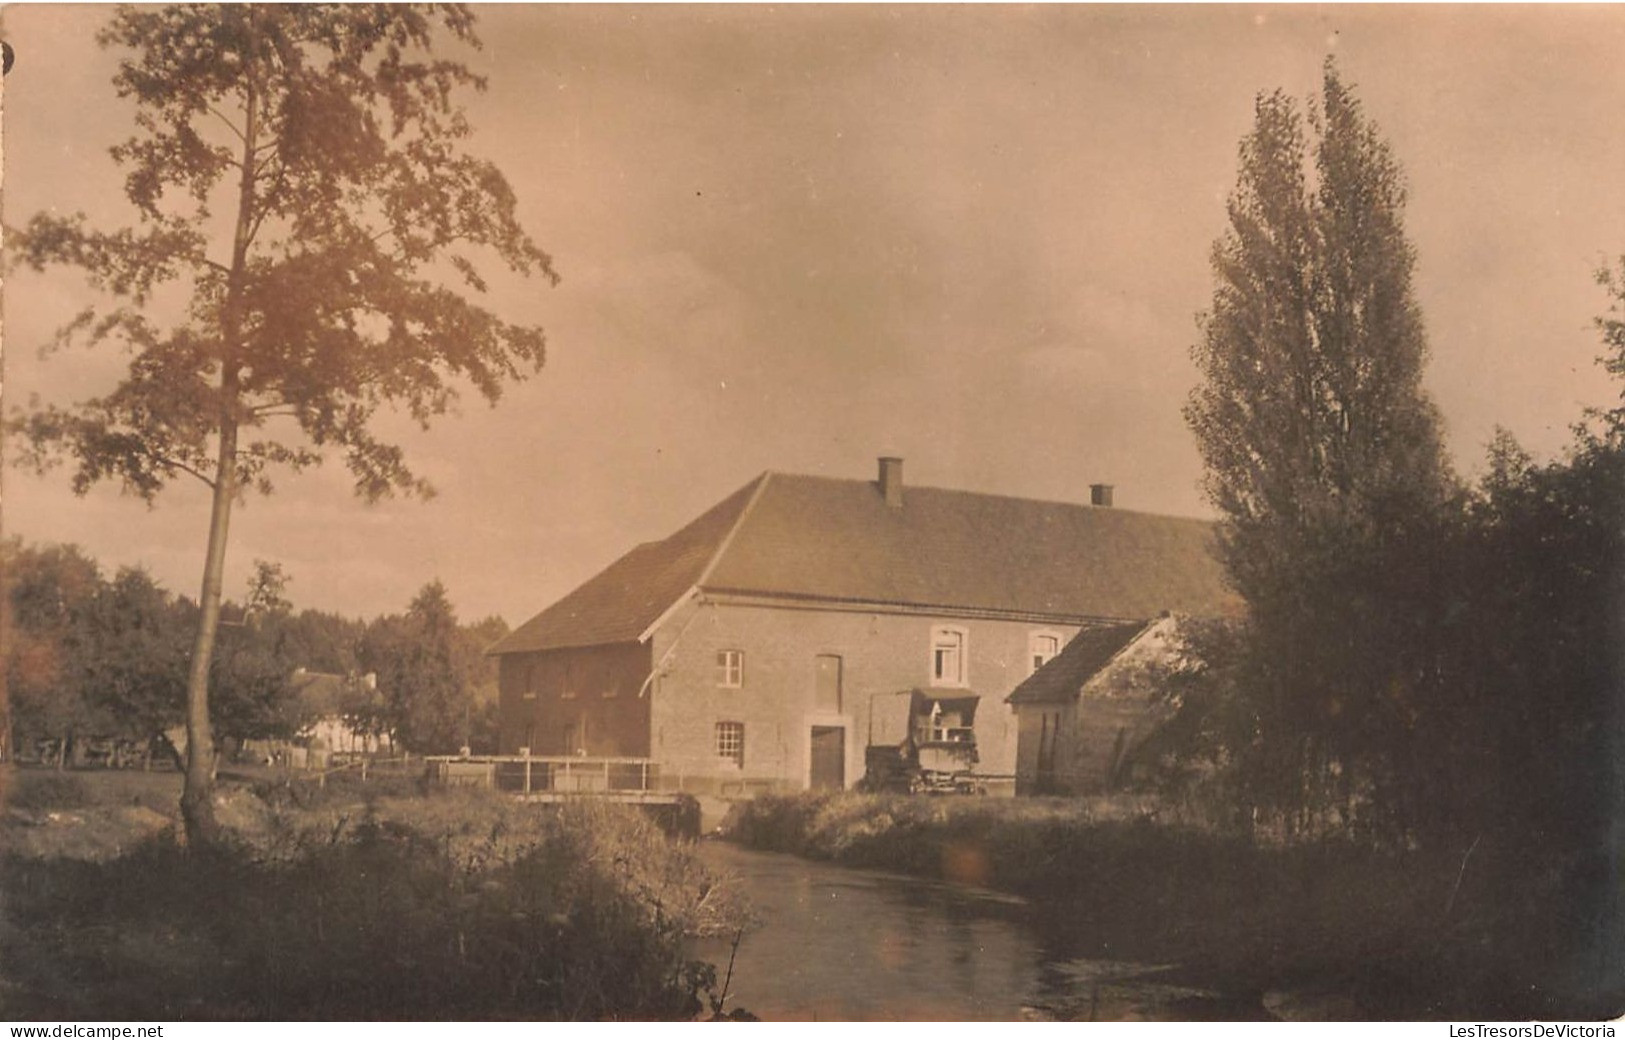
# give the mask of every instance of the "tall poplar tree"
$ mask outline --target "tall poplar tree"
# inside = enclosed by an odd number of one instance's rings
[[[1415,254],[1404,234],[1405,189],[1399,164],[1329,60],[1319,100],[1305,110],[1280,91],[1257,98],[1254,129],[1241,143],[1238,184],[1228,203],[1230,227],[1213,247],[1214,297],[1193,353],[1202,377],[1185,410],[1206,466],[1206,492],[1221,514],[1221,550],[1231,581],[1251,607],[1246,757],[1266,798],[1298,805],[1332,788],[1348,804],[1361,784],[1378,784],[1397,767],[1427,676],[1425,644],[1432,619],[1416,566],[1421,528],[1437,522],[1455,487],[1442,451],[1437,413],[1420,383],[1427,350],[1422,318],[1410,285]]]
[[[556,281],[551,261],[518,224],[515,195],[499,170],[462,150],[471,128],[454,97],[460,89],[486,85],[463,65],[432,56],[437,41],[478,46],[472,14],[460,5],[189,5],[119,8],[98,41],[123,53],[113,85],[137,110],[135,134],[114,149],[136,217],[133,227],[93,229],[82,216],[37,215],[21,234],[16,253],[34,267],[77,265],[114,302],[75,317],[60,337],[123,346],[132,359],[121,383],[104,397],[37,411],[14,424],[32,461],[72,460],[75,491],[109,479],[149,500],[180,476],[209,486],[212,503],[188,689],[188,761],[182,807],[189,837],[206,842],[216,833],[210,794],[213,750],[208,693],[231,511],[246,489],[270,492],[270,467],[304,468],[332,450],[343,457],[363,498],[430,490],[408,467],[400,447],[376,438],[370,423],[380,408],[402,407],[423,426],[445,411],[465,383],[494,403],[505,382],[540,368],[545,352],[541,329],[507,322],[477,301],[487,288],[477,265],[487,261]],[[182,292],[188,304],[174,322],[161,323],[152,304],[162,289]]]

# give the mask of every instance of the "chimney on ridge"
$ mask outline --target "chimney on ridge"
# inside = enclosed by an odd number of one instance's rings
[[[903,481],[903,458],[883,456],[878,459],[879,475],[878,482],[880,490],[888,506],[894,508],[902,507]]]
[[[1113,485],[1100,483],[1090,485],[1091,497],[1091,506],[1110,508],[1113,504]]]

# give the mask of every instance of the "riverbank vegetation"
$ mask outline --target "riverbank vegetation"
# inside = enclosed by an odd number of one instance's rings
[[[245,787],[222,786],[216,808],[228,840],[194,849],[177,842],[173,791],[158,800],[170,813],[96,797],[95,776],[72,786],[51,780],[19,785],[31,807],[12,806],[1,829],[7,897],[0,923],[0,939],[8,953],[0,999],[5,1017],[136,1020],[297,1019],[690,1019],[721,1007],[716,971],[686,953],[694,937],[736,932],[742,914],[689,847],[671,842],[634,810],[608,805],[572,806],[553,811],[468,791],[366,802],[331,799],[310,808],[264,800]]]
[[[1282,842],[1155,813],[1155,797],[1083,799],[999,799],[808,793],[740,802],[724,823],[724,836],[747,847],[1019,893],[1030,901],[1032,923],[1056,959],[1095,958],[1172,966],[1172,976],[1249,1001],[1266,1018],[1261,996],[1268,990],[1332,991],[1353,999],[1354,1013],[1369,1018],[1429,1019],[1463,1017],[1583,1018],[1607,1014],[1608,950],[1598,944],[1602,926],[1579,914],[1560,915],[1562,874],[1532,876],[1519,899],[1508,900],[1501,881],[1510,873],[1523,878],[1530,862],[1498,863],[1420,850],[1385,849],[1345,838]]]

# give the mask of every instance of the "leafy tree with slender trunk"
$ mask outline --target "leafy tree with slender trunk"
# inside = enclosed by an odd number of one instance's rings
[[[227,627],[219,636],[211,677],[212,722],[220,739],[292,739],[306,722],[293,680],[295,669],[305,665],[290,652],[288,634],[293,604],[284,596],[290,580],[280,565],[256,559],[240,621]]]
[[[120,344],[132,355],[127,373],[111,393],[67,407],[47,407],[13,420],[27,462],[72,461],[75,491],[109,478],[148,500],[180,476],[210,487],[212,504],[187,692],[188,760],[182,807],[189,838],[206,842],[216,833],[210,798],[213,749],[208,691],[231,509],[250,488],[269,493],[272,466],[302,469],[331,451],[342,455],[363,498],[431,490],[407,466],[401,448],[374,436],[371,421],[381,408],[402,407],[423,426],[448,409],[465,383],[494,403],[505,383],[540,368],[545,351],[542,330],[505,321],[480,303],[483,261],[556,281],[550,259],[519,226],[514,193],[497,168],[464,152],[471,127],[453,98],[460,88],[483,89],[484,81],[461,64],[432,56],[437,41],[478,46],[472,14],[460,5],[186,5],[118,9],[98,40],[123,54],[113,84],[137,112],[135,135],[113,149],[137,218],[133,227],[93,229],[83,216],[36,215],[17,238],[16,255],[37,269],[58,263],[80,267],[113,303],[81,312],[58,339]],[[160,304],[180,296],[188,302],[172,321],[162,321]]]
[[[460,626],[444,585],[437,580],[425,585],[413,599],[405,614],[378,618],[370,625],[360,647],[363,666],[375,674],[395,739],[407,750],[424,753],[452,753],[472,741],[478,688],[490,669],[481,652],[491,643],[474,630]],[[491,624],[487,620],[478,629],[488,633]]]
[[[1434,614],[1427,602],[1426,554],[1419,549],[1457,491],[1442,451],[1437,413],[1420,383],[1427,351],[1424,327],[1410,284],[1415,255],[1403,229],[1404,186],[1399,164],[1329,60],[1320,97],[1306,111],[1280,91],[1257,98],[1254,130],[1241,142],[1239,182],[1228,203],[1230,226],[1211,252],[1216,288],[1193,353],[1202,377],[1185,410],[1206,466],[1206,492],[1221,514],[1221,550],[1231,581],[1250,606],[1244,712],[1235,738],[1255,795],[1279,809],[1350,808],[1374,792],[1404,786],[1393,770],[1429,683],[1426,646]]]

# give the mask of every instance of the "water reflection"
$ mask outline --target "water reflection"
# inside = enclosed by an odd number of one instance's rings
[[[1015,897],[894,875],[829,866],[784,855],[749,852],[727,845],[707,842],[702,853],[713,866],[736,876],[762,924],[740,943],[728,1002],[773,1020],[1010,1020],[1025,1017],[1038,971],[1038,947],[1024,924],[1025,905]],[[729,944],[712,942],[699,951],[725,970]]]
[[[1008,894],[878,872],[843,868],[786,855],[755,852],[709,841],[700,852],[714,868],[735,878],[761,923],[741,941],[729,991],[728,1007],[743,1007],[769,1020],[1255,1020],[1275,1017],[1256,994],[1230,995],[1199,987],[1173,967],[1116,958],[1104,943],[1059,924],[1063,916]],[[730,943],[710,940],[696,951],[726,972]]]

